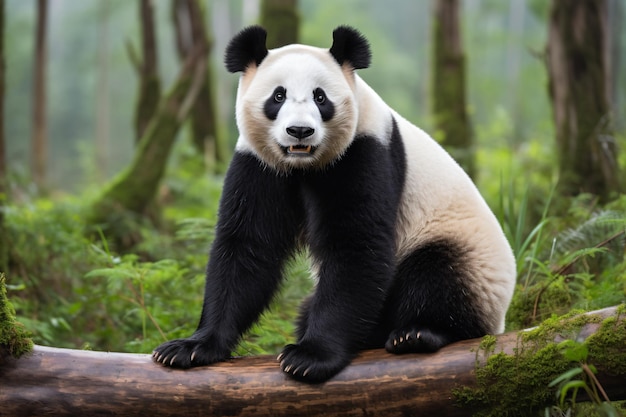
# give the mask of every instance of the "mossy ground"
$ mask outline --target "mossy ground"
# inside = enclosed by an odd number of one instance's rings
[[[7,355],[14,357],[19,357],[32,350],[33,344],[29,334],[20,323],[17,323],[15,319],[15,312],[10,302],[8,301],[5,282],[5,275],[0,273],[0,365],[3,361],[3,358]]]
[[[459,405],[476,411],[474,416],[522,416],[543,415],[545,408],[555,403],[556,388],[549,388],[550,382],[560,375],[579,364],[571,362],[563,355],[561,341],[566,340],[578,340],[581,327],[591,323],[601,323],[599,329],[582,342],[590,349],[587,362],[596,366],[600,372],[626,376],[626,322],[623,318],[626,307],[621,305],[616,315],[603,320],[599,316],[571,313],[565,316],[550,318],[534,329],[519,333],[517,344],[513,355],[497,351],[497,342],[493,336],[485,336],[477,353],[476,376],[477,388],[464,387],[455,389],[453,393]]]

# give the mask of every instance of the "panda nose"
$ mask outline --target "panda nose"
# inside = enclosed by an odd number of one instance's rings
[[[300,126],[291,126],[286,128],[286,130],[289,135],[294,137],[298,139],[303,139],[312,135],[315,131],[313,128]]]

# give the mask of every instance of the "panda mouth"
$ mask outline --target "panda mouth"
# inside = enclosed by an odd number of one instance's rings
[[[312,155],[317,148],[310,145],[291,145],[283,148],[286,154],[291,156],[304,157]]]

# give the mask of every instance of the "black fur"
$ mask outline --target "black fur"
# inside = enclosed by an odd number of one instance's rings
[[[325,92],[322,88],[316,88],[313,93],[314,102],[318,108],[323,121],[327,121],[331,120],[334,116],[335,112],[335,108],[334,104],[327,96]]]
[[[486,327],[479,312],[472,309],[473,302],[477,297],[465,280],[469,273],[466,269],[469,255],[466,250],[450,241],[427,242],[398,263],[393,285],[387,298],[381,321],[383,335],[387,334],[386,349],[393,353],[416,352],[433,352],[445,345],[460,340],[478,337],[486,334]]]
[[[371,52],[367,39],[356,30],[347,26],[338,26],[333,32],[333,43],[330,49],[331,54],[340,65],[347,63],[354,69],[359,69],[368,68],[371,62]]]
[[[271,96],[265,101],[264,106],[264,113],[266,117],[270,120],[275,120],[281,107],[282,107],[286,99],[286,95],[287,93],[285,88],[281,86],[277,86]],[[282,94],[282,100],[277,98]]]
[[[228,71],[232,73],[245,71],[252,64],[258,66],[268,54],[266,43],[267,34],[266,30],[259,26],[250,26],[241,31],[231,39],[226,49],[224,62]]]
[[[248,154],[235,153],[225,180],[220,206],[215,240],[212,247],[208,265],[203,308],[198,330],[188,339],[174,340],[163,344],[155,350],[155,357],[158,361],[171,366],[185,368],[213,363],[227,358],[243,333],[254,322],[269,303],[280,281],[284,262],[294,251],[297,236],[305,220],[300,198],[293,192],[295,188],[295,178],[278,176],[273,172],[264,168],[256,158]],[[190,359],[195,351],[194,360]]]
[[[318,171],[294,171],[290,174],[278,175],[266,168],[251,155],[236,153],[225,181],[216,234],[207,271],[204,305],[198,329],[189,339],[180,339],[167,342],[155,349],[154,356],[157,361],[170,366],[183,368],[208,364],[227,358],[241,336],[268,305],[279,283],[283,265],[295,249],[298,236],[303,235],[319,270],[319,281],[315,292],[303,310],[299,323],[297,344],[286,346],[281,358],[281,367],[293,377],[311,382],[324,381],[343,369],[358,351],[368,344],[369,337],[376,328],[394,272],[395,232],[395,216],[403,188],[404,163],[398,164],[398,157],[405,154],[394,124],[394,136],[391,146],[386,148],[373,138],[365,136],[357,137],[342,158],[333,165]]]

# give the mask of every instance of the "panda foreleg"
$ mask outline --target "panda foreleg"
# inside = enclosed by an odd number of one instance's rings
[[[235,153],[224,183],[215,240],[212,246],[207,272],[203,307],[200,321],[196,331],[191,337],[169,341],[156,348],[152,358],[164,365],[181,368],[206,365],[228,358],[240,337],[258,318],[261,313],[268,305],[280,282],[284,263],[294,250],[298,231],[301,225],[299,200],[289,179],[265,170],[253,156]]]
[[[394,192],[393,176],[389,172],[391,163],[387,160],[385,150],[376,148],[376,141],[365,139],[354,142],[346,155],[332,168],[305,179],[302,189],[307,221],[306,238],[318,280],[315,292],[304,304],[300,317],[297,343],[287,346],[279,357],[281,369],[295,379],[311,382],[322,382],[332,377],[348,365],[358,351],[369,345],[370,334],[375,330],[385,299],[385,295],[393,278],[395,237],[395,216],[398,197]]]

